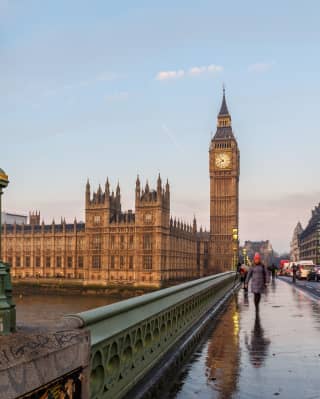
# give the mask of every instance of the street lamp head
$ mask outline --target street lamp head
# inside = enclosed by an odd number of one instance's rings
[[[239,229],[236,228],[232,229],[233,240],[236,240],[234,241],[238,240],[238,230]]]
[[[9,182],[7,174],[0,168],[0,189],[6,188],[7,187]]]

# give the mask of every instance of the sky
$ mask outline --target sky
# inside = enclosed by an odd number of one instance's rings
[[[288,251],[293,230],[299,219],[305,227],[312,209],[320,200],[319,174],[320,38],[320,3],[316,1],[234,1],[196,0],[128,1],[34,0],[0,0],[0,123],[1,147],[0,166],[9,174],[10,182],[3,199],[4,210],[24,214],[37,209],[47,223],[65,216],[68,221],[84,220],[84,194],[87,177],[95,189],[109,177],[114,189],[119,179],[124,210],[133,208],[136,175],[155,186],[158,173],[171,184],[171,214],[190,222],[195,214],[199,225],[209,228],[209,186],[208,153],[210,139],[216,128],[216,118],[221,102],[223,82],[226,86],[226,96],[241,154],[240,199],[240,241],[270,239],[276,251]]]

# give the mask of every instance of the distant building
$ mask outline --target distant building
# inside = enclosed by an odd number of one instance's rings
[[[267,241],[245,241],[244,247],[241,249],[245,248],[249,259],[252,260],[256,252],[260,253],[260,254],[262,258],[262,262],[267,265],[268,265],[273,262],[274,252],[273,248],[269,240],[265,240]]]
[[[307,226],[301,233],[299,236],[299,240],[300,258],[306,260],[312,260],[316,264],[320,264],[320,204],[312,211],[312,215]]]
[[[16,224],[18,225],[27,224],[28,220],[27,216],[18,214],[4,212],[2,213],[1,214],[1,218],[2,224]]]
[[[296,227],[295,227],[292,239],[290,245],[290,258],[292,262],[296,262],[296,261],[300,260],[300,248],[299,239],[300,235],[303,231],[302,225],[299,221]]]

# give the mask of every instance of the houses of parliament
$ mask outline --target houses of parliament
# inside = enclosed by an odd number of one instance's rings
[[[11,264],[13,277],[18,278],[62,278],[80,280],[85,284],[130,284],[138,286],[147,286],[160,287],[166,283],[189,280],[223,271],[230,270],[234,267],[235,254],[238,250],[238,243],[233,236],[234,229],[238,229],[239,207],[239,183],[240,161],[238,145],[232,130],[231,119],[223,90],[222,104],[217,119],[217,131],[211,140],[209,152],[210,196],[210,232],[199,230],[195,217],[191,224],[172,218],[170,212],[170,186],[168,180],[164,185],[159,174],[154,190],[147,183],[143,188],[138,176],[135,188],[135,210],[122,211],[120,185],[112,192],[108,178],[103,189],[100,185],[93,193],[88,180],[85,190],[85,222],[68,224],[63,219],[60,224],[40,222],[40,212],[30,213],[28,224],[3,224],[2,229],[3,233],[2,248],[3,260]]]

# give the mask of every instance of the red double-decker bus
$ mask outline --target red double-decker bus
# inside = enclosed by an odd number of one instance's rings
[[[280,260],[279,269],[281,275],[282,273],[285,268],[290,262],[290,260],[286,260],[282,259],[284,260]]]

